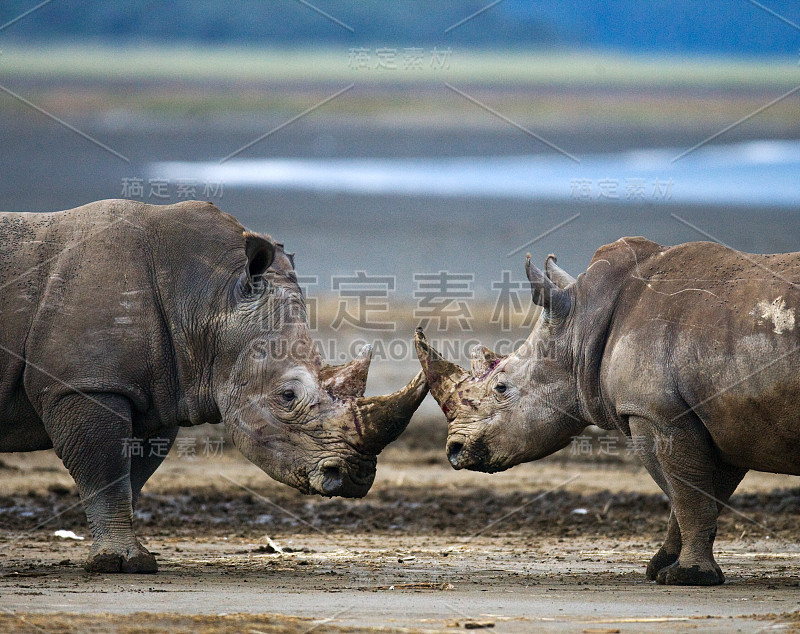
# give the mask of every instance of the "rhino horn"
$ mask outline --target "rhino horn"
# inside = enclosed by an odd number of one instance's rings
[[[471,373],[474,378],[479,378],[483,376],[496,366],[497,363],[502,357],[484,346],[480,345],[476,345],[471,350]]]
[[[559,288],[563,289],[576,282],[576,279],[558,266],[557,265],[557,257],[553,254],[549,254],[545,263],[545,273]]]
[[[389,395],[357,398],[354,403],[355,413],[360,435],[359,448],[363,453],[377,455],[390,443],[396,439],[406,428],[412,416],[428,393],[428,384],[421,370],[405,387]]]
[[[337,397],[362,397],[365,391],[368,373],[372,356],[372,348],[368,343],[361,350],[356,358],[349,363],[340,365],[325,365],[320,370],[320,379],[322,387],[330,393]]]
[[[415,335],[415,345],[418,357],[430,387],[431,393],[448,418],[454,412],[454,408],[448,405],[448,401],[455,396],[456,386],[469,376],[467,372],[459,366],[444,359],[441,354],[429,345],[421,328],[417,328]]]

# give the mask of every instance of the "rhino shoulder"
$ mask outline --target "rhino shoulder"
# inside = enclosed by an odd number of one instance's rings
[[[245,230],[239,221],[233,216],[221,210],[210,202],[194,200],[186,200],[174,204],[161,206],[153,205],[146,205],[144,211],[154,217],[157,221],[187,228],[192,227],[204,232],[209,232],[213,235],[225,232],[234,235],[241,236]]]
[[[600,247],[593,256],[588,268],[590,269],[599,263],[605,263],[614,268],[622,267],[627,268],[641,264],[655,254],[663,253],[666,247],[640,236],[633,237],[622,237],[614,242]]]
[[[239,234],[244,230],[241,224],[232,216],[220,210],[212,203],[192,200],[166,205],[153,205],[140,201],[125,199],[102,199],[53,214],[57,219],[70,217],[83,219],[88,222],[96,221],[109,215],[127,221],[128,226],[141,229],[147,226],[159,227],[171,223],[185,227],[201,225],[226,229]]]

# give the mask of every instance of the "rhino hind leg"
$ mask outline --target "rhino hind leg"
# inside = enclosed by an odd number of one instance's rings
[[[131,572],[148,573],[157,571],[156,559],[140,544],[133,531],[130,443],[131,433],[131,417],[129,401],[121,396],[104,394],[73,394],[63,397],[43,413],[44,422],[53,441],[54,448],[75,481],[83,503],[94,541],[85,568],[91,572]]]
[[[724,582],[724,576],[713,555],[718,509],[714,475],[716,468],[711,442],[704,427],[692,414],[686,414],[678,421],[652,421],[634,416],[629,420],[634,446],[649,472],[670,499],[681,539],[680,554],[675,562],[657,571],[656,583],[670,585],[717,585]]]

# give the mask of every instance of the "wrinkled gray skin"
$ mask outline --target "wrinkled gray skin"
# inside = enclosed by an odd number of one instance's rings
[[[0,346],[0,451],[12,452],[54,448],[77,484],[94,538],[87,569],[94,571],[156,572],[155,558],[136,540],[131,521],[141,488],[166,455],[160,439],[173,443],[180,427],[223,422],[239,450],[272,477],[307,493],[356,497],[365,495],[374,479],[377,454],[401,432],[428,390],[421,373],[401,391],[385,397],[363,398],[371,350],[367,349],[348,366],[327,366],[314,349],[306,324],[305,304],[289,255],[269,237],[249,233],[233,218],[208,203],[190,202],[161,207],[110,199],[60,213],[0,213],[0,309],[3,319]],[[141,456],[130,447],[143,442]]]
[[[524,346],[503,358],[482,347],[475,348],[470,373],[443,359],[417,331],[417,350],[432,392],[449,421],[447,453],[453,467],[493,472],[543,457],[564,447],[589,424],[626,433],[651,475],[672,501],[667,540],[648,565],[647,577],[665,585],[715,585],[725,580],[712,552],[718,513],[749,469],[800,475],[800,417],[796,409],[800,388],[800,334],[795,313],[800,304],[800,254],[747,255],[714,243],[690,243],[667,248],[641,238],[624,238],[597,251],[588,270],[576,280],[557,267],[551,255],[543,273],[528,261],[526,265],[534,302],[543,308],[538,322]]]

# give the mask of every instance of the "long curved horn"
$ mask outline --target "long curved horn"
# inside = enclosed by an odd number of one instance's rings
[[[365,391],[368,373],[372,356],[372,346],[365,344],[355,359],[349,363],[335,366],[325,365],[319,370],[319,376],[322,387],[336,397],[362,397]]]
[[[428,393],[428,384],[421,370],[406,386],[390,395],[358,398],[354,403],[354,410],[358,431],[360,435],[359,448],[364,453],[377,455],[404,431],[412,416]]]
[[[439,404],[448,419],[455,411],[452,404],[448,404],[449,400],[455,396],[456,386],[468,376],[467,372],[459,366],[444,359],[439,352],[429,345],[421,328],[417,328],[415,334],[415,345],[418,357],[429,384],[431,393]]]
[[[557,257],[553,254],[548,254],[545,264],[545,273],[559,288],[563,289],[576,282],[576,279],[558,266],[557,265]]]

